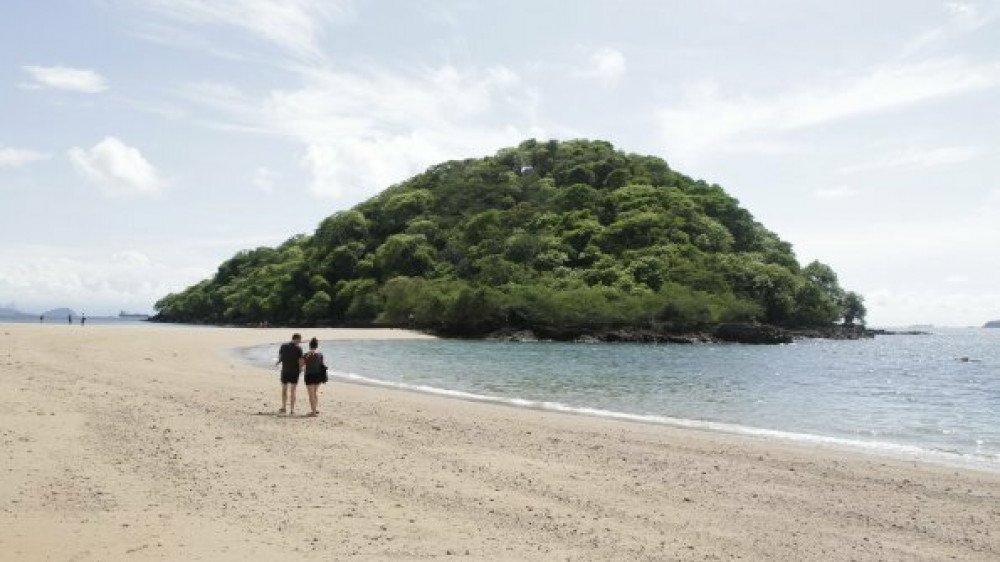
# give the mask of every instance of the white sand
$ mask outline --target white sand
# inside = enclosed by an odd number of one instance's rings
[[[1000,475],[711,433],[526,410],[334,382],[322,388],[319,419],[270,416],[281,402],[277,374],[242,364],[229,349],[285,340],[291,331],[201,328],[31,325],[0,324],[0,560],[341,560],[355,555],[364,560],[462,559],[477,560],[927,560],[1000,560]],[[302,330],[307,339],[421,337],[400,331]],[[304,388],[300,386],[300,411],[308,410]]]

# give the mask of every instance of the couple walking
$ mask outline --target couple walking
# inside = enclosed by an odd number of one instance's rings
[[[310,340],[308,352],[304,354],[300,346],[301,340],[300,334],[295,333],[290,342],[280,345],[277,363],[281,365],[282,401],[282,408],[277,413],[293,415],[296,401],[296,390],[300,373],[304,370],[304,378],[308,393],[311,410],[308,416],[313,417],[318,416],[318,389],[319,385],[328,381],[327,370],[322,353],[318,352],[318,341],[315,337]]]

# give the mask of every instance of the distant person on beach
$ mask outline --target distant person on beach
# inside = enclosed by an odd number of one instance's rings
[[[85,324],[86,320],[86,315],[84,314],[86,313],[82,314],[80,321],[81,326]]]
[[[296,390],[300,373],[304,363],[302,350],[300,346],[301,338],[300,334],[296,333],[292,337],[291,341],[281,345],[279,349],[277,364],[281,364],[282,406],[278,413],[283,414],[287,413],[290,415],[294,414],[294,410],[296,398]]]
[[[44,323],[44,314],[42,315],[40,315],[39,320],[40,323]]]
[[[308,416],[313,417],[318,416],[318,389],[319,385],[328,382],[327,370],[322,353],[318,352],[318,340],[314,336],[309,343],[309,352],[305,354],[304,359],[305,371],[304,378],[308,393],[311,410]]]
[[[71,324],[73,323],[72,316],[72,314],[69,314],[67,318],[68,318],[68,323]]]

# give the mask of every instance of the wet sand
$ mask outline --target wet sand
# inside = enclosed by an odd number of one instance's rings
[[[1000,475],[864,455],[815,446],[521,409],[336,382],[322,387],[319,418],[275,416],[281,400],[277,374],[241,363],[231,348],[286,340],[291,331],[155,326],[85,326],[0,324],[0,560],[338,560],[353,557],[364,560],[464,559],[469,560],[927,560],[1000,560]],[[301,330],[306,339],[422,337],[392,330]],[[308,411],[305,390],[300,384],[299,411]]]

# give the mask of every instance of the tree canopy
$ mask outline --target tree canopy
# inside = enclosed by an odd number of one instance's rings
[[[680,332],[720,322],[760,322],[789,327],[827,325],[837,321],[863,320],[864,308],[858,295],[843,291],[832,268],[817,261],[800,267],[790,245],[768,230],[721,187],[677,173],[658,157],[621,153],[608,142],[582,140],[541,142],[530,140],[489,157],[442,163],[360,204],[324,219],[312,235],[295,236],[277,247],[241,251],[221,265],[213,277],[156,302],[159,320],[204,323],[251,323],[337,325],[398,325],[455,335],[475,336],[499,329],[538,329],[638,327]]]

